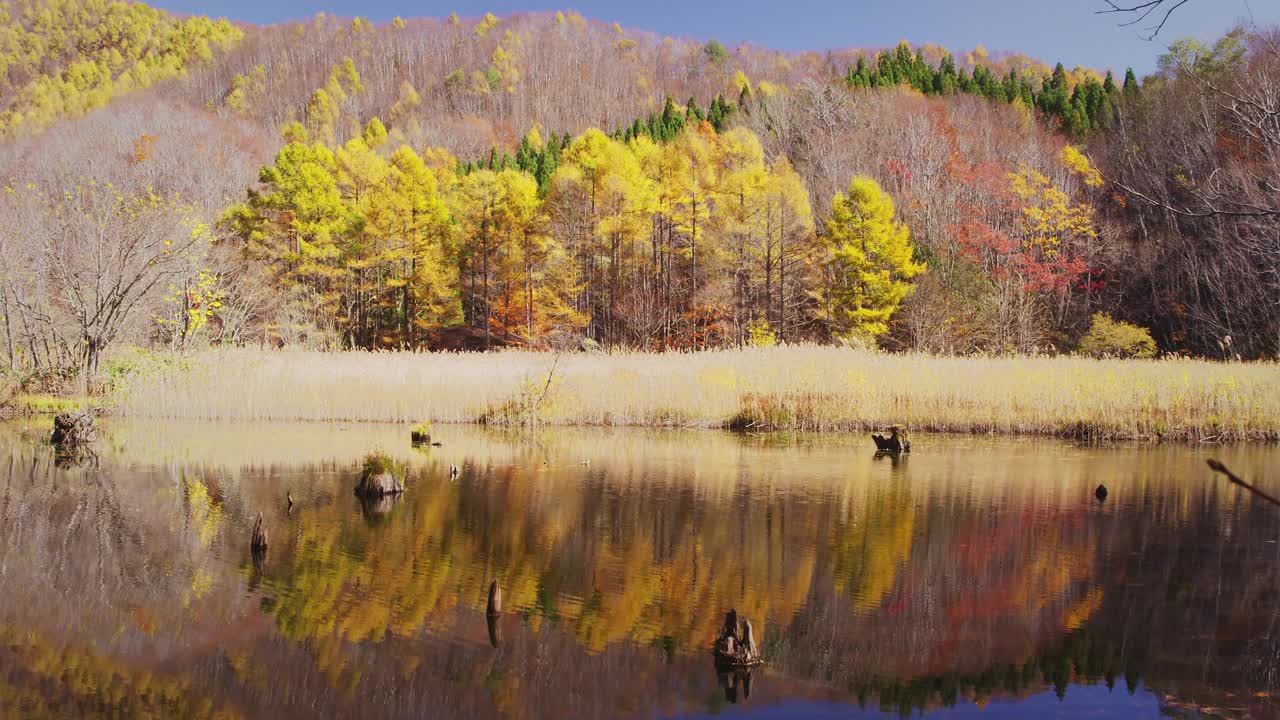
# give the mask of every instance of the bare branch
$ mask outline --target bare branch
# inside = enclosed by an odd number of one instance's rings
[[[1154,40],[1164,27],[1173,13],[1191,0],[1149,0],[1127,5],[1118,4],[1112,0],[1104,0],[1108,7],[1094,12],[1097,14],[1119,14],[1133,16],[1130,21],[1119,23],[1121,27],[1132,26],[1145,21],[1154,14],[1158,19],[1155,25],[1147,27],[1143,29],[1145,39]]]

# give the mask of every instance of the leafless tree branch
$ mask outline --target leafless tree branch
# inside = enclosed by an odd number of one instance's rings
[[[1132,26],[1146,21],[1148,17],[1155,16],[1155,24],[1142,29],[1146,40],[1154,40],[1164,27],[1173,13],[1191,0],[1149,0],[1132,4],[1119,4],[1111,0],[1104,0],[1108,7],[1094,12],[1097,14],[1120,14],[1133,17],[1129,21],[1120,23],[1121,27]]]

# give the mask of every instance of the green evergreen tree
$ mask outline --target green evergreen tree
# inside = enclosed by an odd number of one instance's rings
[[[703,111],[698,105],[694,97],[690,96],[686,105],[685,118],[686,124],[692,124],[703,121],[705,118]]]
[[[1125,75],[1123,89],[1125,97],[1134,97],[1139,94],[1140,88],[1137,78],[1132,68],[1127,68]]]

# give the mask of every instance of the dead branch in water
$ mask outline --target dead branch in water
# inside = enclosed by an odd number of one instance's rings
[[[1208,459],[1207,464],[1212,470],[1225,476],[1232,483],[1242,487],[1276,506],[1280,506],[1280,501],[1262,490],[1248,483],[1233,473],[1223,464],[1215,459]]]

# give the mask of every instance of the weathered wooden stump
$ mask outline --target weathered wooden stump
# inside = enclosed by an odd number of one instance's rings
[[[251,537],[250,549],[255,554],[260,554],[266,551],[268,544],[268,538],[266,529],[263,525],[263,517],[262,513],[258,513],[252,532]]]
[[[362,497],[377,498],[384,496],[399,494],[405,490],[403,484],[392,472],[388,471],[375,475],[363,476],[360,483],[356,489],[356,493]]]
[[[96,438],[96,428],[93,415],[88,411],[80,411],[57,414],[54,419],[54,426],[50,438],[51,444],[63,446],[86,444],[93,442]]]
[[[404,484],[399,476],[404,471],[385,455],[379,454],[374,454],[367,457],[361,473],[361,478],[355,489],[355,494],[362,498],[378,498],[390,495],[396,495],[404,492]]]
[[[492,616],[500,615],[502,610],[502,598],[501,589],[495,576],[492,580],[489,588],[487,606],[487,615]]]
[[[896,424],[888,429],[890,434],[887,438],[875,433],[871,435],[878,452],[895,454],[910,453],[911,447],[910,441],[907,438],[906,431]]]
[[[743,633],[741,641],[742,649],[746,656],[753,659],[758,658],[759,654],[758,648],[754,639],[752,626],[748,618],[743,620]]]
[[[756,644],[750,620],[743,619],[740,627],[736,610],[731,610],[726,615],[724,624],[714,644],[713,650],[716,666],[726,668],[747,668],[756,666],[763,662]]]

